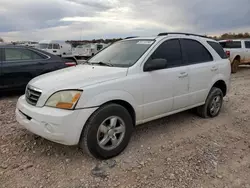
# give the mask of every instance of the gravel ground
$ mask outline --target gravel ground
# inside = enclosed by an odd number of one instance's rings
[[[191,112],[184,112],[146,124],[137,128],[128,147],[119,157],[106,161],[98,161],[88,156],[76,147],[70,147],[50,142],[27,131],[15,121],[14,112],[18,94],[4,94],[0,99],[0,187],[27,188],[53,188],[60,187],[64,188],[111,187],[135,187],[184,188],[208,188],[212,187],[225,188],[250,188],[250,129],[249,125],[250,113],[250,67],[242,67],[238,73],[232,76],[232,87],[230,93],[224,100],[222,112],[216,119],[201,119]]]

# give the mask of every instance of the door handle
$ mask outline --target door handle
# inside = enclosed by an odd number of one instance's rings
[[[215,66],[211,68],[211,71],[217,71],[218,69],[218,67],[215,67]]]
[[[58,51],[54,50],[52,51],[55,53]]]
[[[178,77],[181,78],[187,77],[188,75],[188,73],[186,72],[181,72]]]

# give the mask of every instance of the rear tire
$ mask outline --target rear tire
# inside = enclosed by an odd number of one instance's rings
[[[231,65],[231,71],[232,73],[236,73],[238,70],[239,64],[240,64],[239,60],[235,59],[234,59]]]
[[[117,104],[108,104],[101,107],[90,117],[85,126],[83,130],[79,144],[81,148],[85,150],[89,154],[97,158],[102,159],[108,159],[118,155],[125,149],[128,144],[132,134],[134,128],[132,118],[129,113],[124,107]]]
[[[211,118],[218,116],[218,115],[220,112],[222,106],[223,100],[223,93],[221,89],[214,87],[210,90],[210,91],[205,103],[205,104],[197,108],[197,112],[200,117],[204,118],[213,117]]]

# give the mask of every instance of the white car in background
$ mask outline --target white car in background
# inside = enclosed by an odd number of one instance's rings
[[[28,41],[29,42],[24,42],[19,45],[24,46],[30,47],[37,48],[38,44],[38,42],[34,42]]]
[[[232,40],[225,40],[219,41],[219,42],[224,49],[229,58],[231,62],[231,65],[232,73],[236,73],[238,69],[238,66],[244,64],[250,64],[250,39],[234,39]]]
[[[86,46],[88,46],[88,44],[81,44],[83,45],[79,45],[74,48],[73,49],[73,54],[77,56],[84,56],[84,54]]]
[[[87,64],[65,69],[40,76],[30,81],[26,89],[26,94],[19,98],[16,109],[16,118],[18,122],[32,132],[52,141],[67,145],[79,145],[92,155],[98,158],[105,159],[113,157],[122,152],[128,144],[135,126],[141,124],[189,109],[196,108],[199,115],[204,118],[218,116],[223,102],[223,97],[227,94],[230,82],[230,63],[223,49],[218,42],[203,36],[183,33],[162,33],[155,37],[144,37],[132,38],[114,43],[90,59]]]
[[[98,43],[91,43],[83,45],[83,48],[80,50],[78,49],[79,52],[77,53],[80,53],[82,56],[87,57],[91,57],[93,56],[101,50],[109,45],[110,44]]]
[[[38,47],[40,49],[50,53],[54,55],[61,56],[72,55],[72,48],[71,44],[69,44],[63,41],[51,40],[43,40],[39,42]]]

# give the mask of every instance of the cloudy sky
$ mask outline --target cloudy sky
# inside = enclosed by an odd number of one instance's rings
[[[82,39],[105,38],[122,37],[138,35],[146,36],[147,35],[154,35],[160,32],[165,31],[193,32],[201,34],[209,34],[216,35],[225,32],[243,32],[250,31],[250,0],[0,0],[0,37],[7,41],[22,40],[31,40],[56,39],[60,40],[73,39]]]

